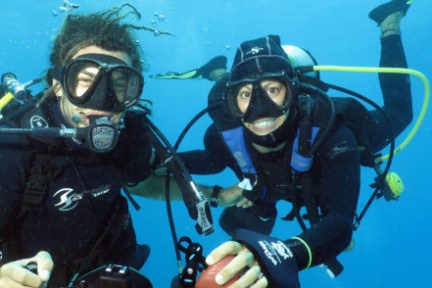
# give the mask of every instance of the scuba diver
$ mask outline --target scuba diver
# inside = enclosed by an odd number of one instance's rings
[[[325,136],[328,116],[321,98],[310,93],[305,84],[304,90],[298,84],[295,71],[272,37],[267,37],[244,42],[240,45],[229,76],[225,95],[229,113],[240,121],[244,127],[241,135],[228,135],[224,141],[229,147],[240,144],[233,139],[241,137],[245,147],[230,150],[232,154],[244,161],[246,153],[250,154],[252,166],[237,170],[237,175],[252,178],[252,190],[245,184],[243,189],[237,186],[224,190],[216,188],[214,198],[222,202],[227,192],[231,200],[237,191],[238,198],[227,205],[220,220],[222,226],[235,239],[219,246],[207,257],[207,264],[211,265],[228,255],[237,255],[236,263],[246,263],[235,267],[228,264],[215,278],[217,283],[221,284],[243,269],[248,269],[244,278],[235,282],[244,287],[254,283],[257,287],[299,287],[297,271],[324,263],[334,275],[340,274],[342,267],[335,257],[345,249],[351,242],[355,212],[359,193],[359,168],[365,152],[372,154],[378,152],[405,129],[412,119],[412,108],[409,76],[402,74],[380,74],[379,78],[384,99],[383,108],[393,126],[389,132],[386,119],[376,110],[364,114],[360,109],[353,115],[345,115],[355,111],[351,110],[336,120]],[[400,35],[400,22],[412,1],[397,1],[387,2],[371,11],[370,16],[380,26],[382,49],[380,67],[407,67]],[[303,233],[282,241],[270,236],[276,214],[274,203],[282,199],[293,202],[293,209],[287,219],[297,218],[301,224],[304,215],[300,215],[298,208],[305,205],[311,228],[303,227]],[[364,123],[362,131],[349,131],[344,118],[363,116],[356,121]],[[206,142],[213,147],[220,147],[216,141],[217,133],[208,131]],[[313,102],[312,111],[306,111],[311,108],[304,104],[310,96]],[[302,133],[302,126],[312,125],[312,131]],[[227,133],[231,127],[224,127],[221,134]],[[367,149],[358,153],[358,146],[363,146]],[[363,138],[356,137],[355,133],[365,133]],[[213,153],[222,159],[220,150]],[[197,172],[188,165],[191,173]],[[219,166],[213,162],[211,168]],[[230,146],[229,141],[235,142]]]
[[[293,49],[292,54],[283,50],[278,36],[270,35],[241,43],[237,51],[229,74],[219,80],[209,94],[209,106],[218,106],[208,111],[214,122],[207,130],[204,139],[205,149],[179,153],[190,173],[195,174],[210,174],[219,173],[227,167],[231,168],[240,180],[239,184],[225,189],[216,185],[208,193],[214,205],[225,207],[220,220],[221,227],[234,239],[224,243],[211,252],[206,259],[206,264],[212,266],[229,255],[235,255],[234,259],[211,280],[222,286],[238,273],[243,274],[235,283],[236,287],[299,287],[298,271],[324,263],[335,277],[344,270],[336,257],[351,244],[360,187],[360,165],[372,165],[377,153],[385,147],[407,127],[412,120],[412,110],[410,80],[406,74],[380,74],[379,79],[384,100],[383,109],[387,117],[377,110],[369,111],[357,101],[327,97],[326,91],[330,88],[326,83],[321,82],[317,73],[308,75],[295,67],[295,60],[300,59],[300,65],[316,65],[314,59],[305,50]],[[395,0],[381,5],[371,11],[369,17],[377,23],[381,31],[381,67],[407,67],[400,34],[400,22],[413,1]],[[297,219],[303,229],[302,233],[283,240],[270,236],[277,216],[276,203],[281,200],[292,202],[292,211],[284,218],[290,220]],[[304,219],[309,220],[311,227],[305,226]],[[306,207],[306,214],[301,213],[301,207]],[[302,63],[301,56],[311,63]],[[296,52],[304,53],[297,58]]]
[[[141,48],[135,40],[134,30],[149,30],[145,27],[123,22],[129,17],[139,19],[140,15],[136,8],[127,3],[120,7],[85,15],[68,14],[54,42],[50,55],[50,66],[44,78],[48,85],[38,96],[29,95],[28,85],[21,84],[13,73],[3,73],[1,91],[6,94],[0,99],[1,118],[0,135],[0,158],[4,164],[0,169],[0,201],[2,208],[0,212],[0,246],[1,252],[0,287],[133,287],[147,288],[152,286],[149,280],[138,272],[149,256],[149,246],[137,244],[135,233],[126,197],[121,194],[123,186],[143,181],[151,174],[153,154],[163,151],[159,158],[168,157],[172,159],[162,135],[147,117],[151,109],[140,103],[145,99],[140,99],[144,84]],[[201,200],[199,191],[189,189],[192,182],[185,171],[172,173],[179,177],[181,189],[192,193],[182,197],[192,205]],[[192,207],[188,207],[195,218],[198,217]],[[175,158],[170,166],[178,169]],[[207,221],[206,230],[212,226]],[[207,204],[199,202],[202,208]]]
[[[48,282],[48,288],[66,286],[75,273],[84,273],[104,264],[115,263],[140,269],[148,255],[148,247],[137,245],[126,199],[119,193],[123,184],[144,180],[149,174],[152,150],[146,134],[143,112],[128,110],[141,96],[143,82],[140,50],[136,45],[129,26],[120,23],[120,16],[128,5],[121,8],[84,16],[69,14],[55,40],[50,56],[51,66],[45,79],[50,85],[37,100],[26,102],[19,110],[6,112],[5,107],[2,121],[3,127],[38,128],[54,127],[67,128],[83,128],[84,133],[73,138],[59,139],[55,137],[0,134],[1,140],[0,156],[4,164],[0,169],[2,191],[0,224],[2,260],[3,264],[0,269],[0,287],[38,287]],[[11,86],[13,75],[5,74],[2,78],[4,84]],[[24,267],[29,263],[35,263],[38,269],[33,273]],[[136,15],[137,11],[132,8],[126,15]]]

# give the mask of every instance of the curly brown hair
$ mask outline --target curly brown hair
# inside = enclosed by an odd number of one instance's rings
[[[104,12],[99,12],[86,15],[69,14],[66,18],[58,35],[56,36],[50,57],[50,62],[53,68],[58,68],[64,66],[71,58],[75,54],[81,49],[89,46],[94,45],[109,51],[121,51],[127,53],[131,58],[133,65],[137,70],[142,71],[143,67],[142,52],[139,43],[135,38],[132,30],[136,30],[140,29],[149,30],[146,26],[137,26],[121,22],[122,20],[130,16],[134,16],[139,20],[141,16],[135,7],[129,4],[122,5]]]
[[[133,32],[136,30],[144,30],[149,31],[157,35],[173,35],[171,32],[161,31],[145,26],[139,26],[127,23],[123,23],[124,18],[135,17],[135,20],[139,20],[142,16],[135,7],[129,4],[123,4],[122,6],[113,8],[104,12],[98,12],[84,15],[74,14],[69,14],[66,18],[57,36],[55,37],[51,53],[49,57],[51,66],[46,73],[45,78],[46,82],[51,85],[53,84],[53,76],[81,49],[94,45],[106,50],[111,51],[124,52],[128,54],[132,61],[132,66],[142,73],[144,60],[141,47]],[[37,105],[38,105],[51,96],[55,97],[55,87],[52,86],[45,90]]]

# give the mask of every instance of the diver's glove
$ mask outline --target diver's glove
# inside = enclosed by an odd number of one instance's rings
[[[259,263],[264,274],[269,281],[269,287],[276,288],[296,288],[300,287],[296,260],[292,252],[285,243],[278,239],[273,237],[261,234],[245,229],[238,229],[233,236],[234,240],[239,242],[247,247],[252,252]]]

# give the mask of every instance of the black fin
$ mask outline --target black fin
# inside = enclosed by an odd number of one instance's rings
[[[378,6],[372,10],[371,11],[368,16],[373,20],[379,25],[380,25],[385,18],[391,14],[399,11],[403,13],[405,15],[407,11],[411,5],[413,1],[414,0],[395,0],[388,2]]]

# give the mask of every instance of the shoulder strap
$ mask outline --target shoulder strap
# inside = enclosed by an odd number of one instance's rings
[[[46,163],[49,163],[50,159],[49,155],[45,154],[37,154],[33,156],[33,157],[29,175],[23,195],[18,216],[20,218],[33,208],[38,207],[42,204],[46,196],[48,188],[48,183],[47,179],[52,177],[50,176],[51,171],[47,171],[46,167]]]
[[[313,161],[313,157],[311,149],[312,145],[321,129],[319,126],[313,126],[313,100],[309,94],[303,94],[299,96],[299,109],[301,118],[297,135],[294,141],[294,146],[292,150],[291,165],[294,171],[303,172],[308,171],[312,165]],[[243,180],[239,183],[239,187],[245,190],[252,190],[257,178],[257,172],[250,154],[244,141],[244,126],[239,126],[237,127],[220,131],[223,140],[239,167],[243,175]]]
[[[243,126],[239,126],[234,128],[223,131],[221,131],[222,138],[227,148],[228,148],[240,169],[243,175],[243,180],[239,183],[239,187],[245,190],[252,190],[257,178],[257,172],[249,152],[246,146],[244,139],[244,130]]]
[[[76,157],[52,154],[47,152],[35,151],[32,156],[29,176],[26,185],[23,195],[18,218],[21,217],[31,210],[36,210],[41,207],[48,193],[50,181],[58,177],[65,167],[74,163],[85,163],[95,160],[91,157]]]

